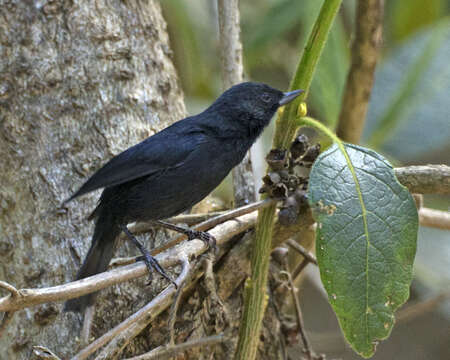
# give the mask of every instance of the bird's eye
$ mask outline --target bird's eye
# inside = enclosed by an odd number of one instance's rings
[[[271,96],[269,94],[265,93],[263,95],[262,93],[261,99],[266,103],[272,102],[271,101]]]

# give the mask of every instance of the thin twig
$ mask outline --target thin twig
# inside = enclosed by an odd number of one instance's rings
[[[14,298],[18,298],[20,297],[20,293],[19,292],[15,287],[8,283],[3,281],[0,281],[0,288],[2,288],[6,290],[12,294],[10,295]]]
[[[86,308],[84,314],[83,324],[80,336],[83,345],[87,345],[88,344],[90,339],[91,329],[93,323],[93,319],[95,314],[95,307],[96,306],[92,305]]]
[[[203,338],[191,340],[174,346],[163,346],[153,350],[145,354],[130,358],[125,360],[142,360],[163,359],[167,359],[175,356],[180,353],[191,349],[196,347],[213,346],[218,344],[223,343],[229,340],[224,334],[220,334]]]
[[[292,273],[292,276],[294,280],[295,281],[300,274],[306,267],[310,262],[305,258],[303,258],[300,263],[296,266]]]
[[[135,325],[145,319],[151,318],[152,319],[161,312],[162,304],[170,304],[176,291],[174,285],[172,284],[164,290],[145,306],[105,334],[100,337],[86,347],[73,357],[72,360],[84,360],[100,348],[109,342],[111,346],[108,350],[120,343],[116,340],[120,337],[122,338],[127,335],[129,330]],[[179,285],[187,275],[189,267],[185,265],[176,281],[177,285]],[[95,359],[109,359],[109,356],[103,352]],[[129,344],[126,337],[125,338],[124,344],[117,345],[117,346]]]
[[[206,256],[204,260],[204,275],[203,280],[205,288],[208,294],[207,299],[209,300],[206,302],[207,308],[207,312],[213,319],[215,323],[215,330],[220,331],[224,329],[230,323],[230,319],[229,312],[227,307],[217,293],[217,289],[214,271],[213,268],[213,261],[211,257]]]
[[[15,311],[6,311],[0,323],[0,337],[1,337],[13,318]],[[2,288],[10,292],[10,298],[14,300],[20,298],[20,294],[18,290],[15,287],[8,283],[3,281],[0,281],[0,288]]]
[[[256,210],[264,208],[279,201],[279,199],[275,198],[270,198],[263,200],[259,201],[234,209],[205,221],[193,227],[194,230],[199,231],[205,231],[210,229],[226,221],[234,219],[245,214],[251,213]],[[163,245],[159,247],[152,250],[151,253],[154,256],[178,244],[183,241],[187,238],[185,235],[181,235]]]
[[[174,301],[173,302],[170,311],[169,321],[168,322],[170,335],[169,340],[169,345],[174,347],[175,343],[175,326],[177,313],[182,293],[189,276],[192,272],[188,271],[188,275],[181,281],[176,292]],[[187,258],[185,259],[184,260],[183,267],[189,266],[189,263]]]
[[[422,207],[419,211],[419,221],[422,226],[437,228],[445,230],[450,230],[450,212],[431,209]]]
[[[304,328],[304,325],[302,313],[299,300],[297,295],[295,286],[292,279],[291,273],[289,272],[289,268],[287,263],[285,263],[285,271],[281,271],[280,274],[285,274],[288,280],[289,287],[294,301],[294,305],[297,317],[297,324],[300,335],[303,343],[304,351],[308,358],[308,360],[312,360],[314,357],[314,353],[312,350]]]
[[[295,241],[291,239],[290,238],[287,242],[288,245],[298,252],[308,261],[316,265],[318,265],[317,261],[314,255],[302,246]]]
[[[189,225],[194,225],[212,218],[226,213],[228,211],[216,211],[214,212],[204,213],[182,214],[168,219],[165,221],[175,224],[179,223],[183,223]]]
[[[114,269],[94,276],[62,285],[47,288],[35,289],[21,289],[16,292],[21,295],[16,297],[10,296],[6,296],[0,299],[0,312],[4,312],[18,310],[43,303],[55,301],[62,301],[77,297],[100,290],[104,288],[140,277],[148,274],[148,270],[143,262],[133,264]],[[239,217],[234,220],[224,222],[210,231],[211,235],[216,238],[218,246],[223,245],[236,235],[245,231],[255,225],[257,213],[253,212]],[[156,256],[157,261],[164,267],[167,268],[179,263],[181,254],[186,254],[189,258],[198,256],[207,250],[207,246],[200,240],[193,240],[179,245],[177,248]]]
[[[35,359],[50,360],[61,360],[59,357],[50,350],[47,348],[43,346],[33,346],[33,354]]]
[[[259,201],[234,209],[222,213],[198,224],[191,229],[198,231],[206,231],[220,224],[252,212],[256,210],[264,208],[276,202],[280,201],[280,199],[274,198],[271,198]],[[170,248],[171,248],[188,238],[184,235],[180,235],[166,243],[154,249],[150,252],[152,256],[154,256]],[[136,235],[147,232],[154,228],[154,226],[148,223],[139,223],[134,226],[130,226],[129,228],[132,233]],[[137,257],[125,257],[123,258],[117,258],[112,260],[109,267],[114,267],[126,265],[136,262]]]
[[[355,36],[352,47],[352,64],[347,78],[337,130],[337,135],[344,141],[357,144],[360,139],[366,116],[369,101],[374,79],[375,68],[379,58],[382,41],[382,30],[384,7],[384,0],[359,0],[357,7]]]

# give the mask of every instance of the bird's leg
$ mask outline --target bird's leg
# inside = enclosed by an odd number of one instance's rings
[[[189,240],[199,239],[203,241],[207,246],[215,251],[217,250],[216,239],[211,235],[207,232],[203,231],[199,231],[191,229],[178,226],[164,221],[159,220],[152,222],[158,226],[172,230],[183,234],[187,236]]]
[[[120,228],[139,250],[143,256],[138,260],[143,260],[147,267],[149,272],[149,284],[151,281],[151,277],[152,269],[156,270],[158,273],[170,282],[177,288],[177,284],[170,277],[161,266],[158,262],[140,242],[136,238],[129,230],[126,225],[121,225]]]

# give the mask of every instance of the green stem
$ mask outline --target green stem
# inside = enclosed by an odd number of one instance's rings
[[[334,142],[338,144],[343,146],[343,142],[340,140],[336,134],[320,122],[310,117],[296,117],[295,122],[298,127],[305,126],[311,127],[321,132],[328,137]]]
[[[252,255],[251,270],[251,278],[246,282],[245,291],[244,311],[241,324],[237,349],[235,355],[235,360],[251,360],[255,359],[260,336],[260,331],[267,301],[267,295],[266,290],[276,205],[272,205],[259,212]],[[305,91],[297,100],[287,106],[284,112],[277,118],[273,147],[279,149],[287,149],[295,134],[295,130],[298,126],[297,113],[298,104],[306,99],[315,69],[342,0],[324,0],[321,10],[310,35],[290,87],[292,89],[301,89]]]
[[[310,34],[302,56],[297,68],[295,75],[291,82],[290,90],[301,89],[305,91],[296,100],[286,106],[285,111],[278,118],[276,124],[276,131],[274,137],[273,147],[279,149],[287,149],[295,133],[296,128],[295,121],[297,108],[299,103],[304,101],[307,97],[314,73],[319,59],[322,52],[335,17],[342,1],[343,0],[324,0],[321,10]]]

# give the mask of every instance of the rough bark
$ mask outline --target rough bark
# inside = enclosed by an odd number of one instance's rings
[[[352,47],[352,65],[347,77],[346,87],[344,92],[341,111],[336,132],[341,139],[347,142],[358,144],[361,136],[364,125],[374,79],[375,69],[380,53],[382,42],[382,31],[384,8],[384,0],[359,0],[357,6],[355,37]]]
[[[240,38],[240,23],[239,0],[218,0],[218,15],[220,42],[221,46],[222,78],[224,90],[243,81],[244,77],[243,56],[242,44]],[[256,195],[250,150],[245,156],[242,162],[232,170],[233,178],[233,186],[235,206],[238,207],[256,201],[257,197]]]
[[[20,288],[53,285],[71,281],[88,247],[93,227],[85,219],[95,205],[97,194],[84,197],[61,209],[60,204],[95,170],[109,158],[183,116],[185,111],[172,62],[164,23],[157,1],[84,1],[0,1],[0,184],[0,278]],[[73,354],[79,346],[77,336],[80,332],[80,320],[77,315],[61,313],[62,304],[47,304],[16,313],[6,332],[0,339],[0,359],[29,359],[33,345],[45,345],[64,359]],[[102,333],[151,297],[158,288],[144,292],[134,283],[101,292],[93,334]]]

